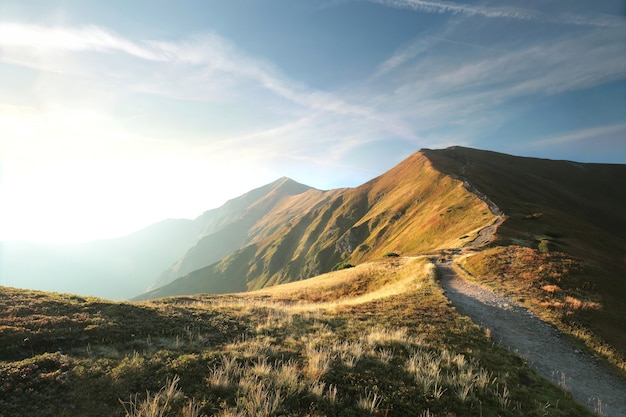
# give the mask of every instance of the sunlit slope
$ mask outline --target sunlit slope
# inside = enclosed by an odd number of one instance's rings
[[[279,221],[286,222],[290,212],[284,208],[286,201],[290,201],[291,197],[303,195],[300,200],[310,202],[323,196],[325,192],[316,190],[287,178],[282,178],[274,182],[251,191],[237,198],[230,200],[221,207],[206,212],[194,221],[202,226],[201,238],[187,250],[185,254],[169,268],[163,271],[151,288],[157,288],[193,271],[212,264],[220,260],[231,253],[245,246],[260,236],[265,236],[277,227],[266,220],[269,216],[275,222]]]
[[[391,258],[363,263],[354,267],[327,273],[305,280],[267,287],[262,289],[238,295],[243,298],[260,299],[275,302],[283,302],[293,310],[304,310],[327,309],[362,304],[417,291],[427,278],[432,284],[436,278],[436,268],[426,256],[417,258]]]
[[[298,195],[284,207],[290,215],[265,220],[277,228],[265,238],[258,238],[251,244],[226,257],[216,264],[193,272],[163,287],[138,297],[142,299],[184,294],[236,292],[262,288],[269,285],[301,280],[329,271],[342,262],[356,263],[378,258],[388,252],[417,253],[432,251],[440,248],[461,247],[481,227],[494,220],[486,204],[464,188],[461,181],[436,170],[422,152],[417,152],[386,173],[356,188],[328,192],[322,200],[303,202]]]

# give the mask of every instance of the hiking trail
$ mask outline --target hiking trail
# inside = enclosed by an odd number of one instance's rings
[[[626,416],[626,381],[612,374],[593,357],[576,349],[555,327],[540,320],[530,312],[513,301],[477,284],[469,282],[459,276],[449,261],[438,265],[441,275],[441,283],[445,294],[452,303],[458,312],[469,317],[477,324],[490,331],[492,340],[527,360],[529,366],[545,378],[555,383],[560,387],[571,392],[575,400],[597,414],[604,416]]]
[[[576,349],[571,342],[564,337],[558,329],[538,318],[531,312],[506,297],[500,296],[493,291],[464,279],[454,270],[452,257],[448,257],[437,264],[441,277],[441,283],[444,293],[459,313],[468,316],[477,324],[490,331],[491,337],[497,343],[524,358],[531,368],[560,387],[572,393],[575,400],[598,415],[615,417],[626,416],[626,381],[611,372],[591,356]],[[494,221],[480,230],[475,239],[465,245],[466,250],[479,250],[494,240],[496,229],[505,221],[505,215],[495,203],[471,184],[466,175],[466,168],[471,163],[466,157],[458,178],[465,188],[487,204],[492,214],[496,217]]]

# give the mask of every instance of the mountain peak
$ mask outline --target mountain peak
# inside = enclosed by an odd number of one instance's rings
[[[306,185],[298,182],[288,177],[284,176],[269,184],[268,183],[268,187],[273,190],[280,190],[288,194],[299,194],[307,191],[313,188]]]

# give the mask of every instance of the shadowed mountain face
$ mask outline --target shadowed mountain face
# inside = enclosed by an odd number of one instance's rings
[[[437,170],[452,176],[466,179],[479,190],[489,196],[506,215],[506,220],[498,232],[500,243],[535,247],[543,240],[556,249],[578,256],[597,258],[605,262],[624,265],[626,254],[626,193],[623,188],[626,183],[626,165],[586,164],[571,162],[519,157],[459,147],[436,151],[423,151]]]
[[[619,288],[618,294],[626,293],[626,237],[626,193],[623,188],[626,183],[626,165],[590,164],[519,157],[465,148],[457,147],[439,151],[424,151],[439,171],[458,177],[463,177],[492,199],[506,215],[506,220],[497,232],[497,245],[516,245],[538,248],[541,244],[548,252],[559,251],[596,263],[608,272],[606,279],[598,283],[610,294]]]

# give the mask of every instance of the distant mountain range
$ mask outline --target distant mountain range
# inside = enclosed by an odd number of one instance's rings
[[[347,264],[354,264],[381,257],[388,253],[415,254],[470,247],[479,240],[478,231],[499,220],[500,209],[505,221],[497,227],[495,244],[536,247],[540,244],[600,263],[611,277],[599,285],[612,285],[620,295],[626,293],[626,196],[626,165],[590,164],[519,157],[460,147],[442,150],[421,150],[382,175],[358,187],[321,191],[285,178],[251,191],[193,220],[166,220],[127,237],[78,245],[47,245],[13,242],[1,243],[0,285],[5,285],[84,294],[116,299],[134,297],[138,300],[174,295],[244,291],[308,278]]]
[[[75,244],[48,244],[25,242],[0,242],[0,285],[89,295],[112,299],[126,299],[142,293],[161,282],[166,283],[197,268],[213,263],[247,243],[245,225],[255,222],[284,197],[311,189],[282,177],[275,182],[251,191],[228,202],[219,208],[207,211],[194,220],[168,219],[125,237]],[[204,241],[204,236],[215,236],[214,242],[219,241],[217,245]],[[220,230],[224,238],[220,239]]]

